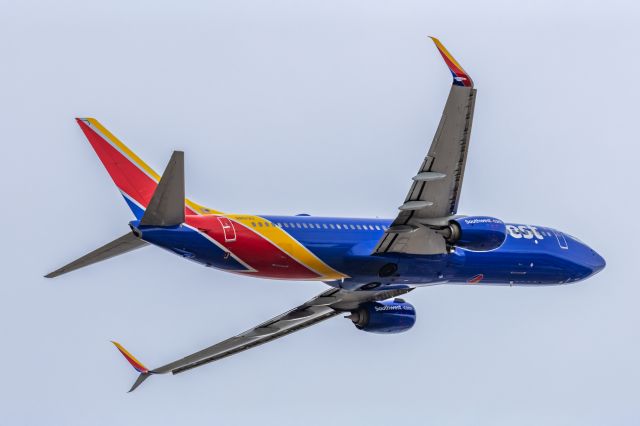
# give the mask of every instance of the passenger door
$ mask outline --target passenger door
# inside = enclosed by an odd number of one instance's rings
[[[216,217],[222,226],[225,242],[235,242],[237,237],[236,231],[232,221],[225,217]]]

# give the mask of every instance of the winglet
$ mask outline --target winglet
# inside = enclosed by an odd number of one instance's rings
[[[129,393],[133,391],[145,381],[151,374],[152,373],[141,373],[133,385],[128,392]]]
[[[121,353],[133,367],[133,368],[140,373],[147,373],[150,371],[140,362],[129,352],[120,344],[118,342],[112,341],[112,342]]]
[[[437,38],[430,36],[451,72],[453,76],[453,84],[455,85],[467,87],[473,87],[473,81],[471,78],[462,67]]]
[[[148,369],[129,352],[120,344],[118,342],[112,341],[112,342],[121,353],[133,367],[137,371],[140,373],[136,381],[128,392],[132,392],[134,390],[152,374]]]

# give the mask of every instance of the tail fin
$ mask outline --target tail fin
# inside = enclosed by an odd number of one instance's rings
[[[140,373],[136,381],[132,387],[129,391],[130,393],[134,390],[148,378],[152,374],[149,369],[148,369],[129,352],[121,345],[117,342],[113,341],[112,342],[134,369]]]
[[[141,219],[152,198],[161,177],[157,173],[94,118],[76,118],[77,122],[121,193],[137,219]],[[186,214],[218,214],[222,212],[206,208],[186,198],[184,209]]]
[[[138,238],[131,233],[128,233],[123,236],[107,244],[72,262],[46,275],[45,278],[53,278],[58,276],[89,265],[120,255],[147,245],[148,243]]]

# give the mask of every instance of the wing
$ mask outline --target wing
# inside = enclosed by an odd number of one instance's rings
[[[114,342],[116,346],[125,357],[140,374],[130,391],[132,391],[151,375],[168,373],[177,374],[232,355],[263,344],[331,318],[343,312],[347,312],[355,309],[362,303],[372,301],[378,301],[405,294],[413,288],[404,288],[384,291],[358,291],[352,292],[336,289],[327,290],[309,301],[293,309],[275,317],[251,329],[178,360],[154,369],[148,369],[139,361],[118,343]]]
[[[446,252],[446,243],[442,235],[425,225],[441,225],[446,223],[446,218],[456,214],[464,172],[473,117],[476,91],[473,87],[473,81],[438,39],[432,38],[453,76],[453,83],[439,124],[430,148],[417,174],[412,178],[413,182],[398,215],[377,246],[373,253],[396,252],[418,254],[433,254]]]

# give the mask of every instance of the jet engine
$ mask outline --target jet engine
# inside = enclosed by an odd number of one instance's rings
[[[393,300],[377,302],[368,302],[361,305],[348,316],[357,328],[364,331],[376,333],[400,333],[408,330],[415,324],[416,318],[416,312],[414,306],[402,299],[397,298]]]
[[[500,220],[492,217],[482,216],[459,217],[450,221],[448,227],[444,229],[444,234],[448,244],[473,251],[488,251],[493,250],[501,246],[507,237],[507,232],[505,224]]]

